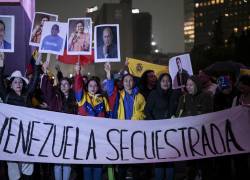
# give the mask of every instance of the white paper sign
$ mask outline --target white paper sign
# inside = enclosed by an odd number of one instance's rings
[[[92,49],[92,22],[91,18],[72,18],[68,19],[68,25],[67,44],[67,54],[72,55],[91,55]]]
[[[120,56],[120,40],[119,25],[117,24],[105,24],[101,25],[95,26],[95,32],[94,36],[95,42],[95,61],[96,63],[101,62],[119,62],[121,61]]]
[[[42,53],[49,53],[59,55],[63,55],[65,46],[65,42],[67,31],[67,23],[56,22],[50,21],[48,21],[44,23],[44,27],[42,33],[41,41],[39,47],[39,52]]]
[[[44,23],[48,21],[58,21],[58,15],[54,14],[47,13],[43,12],[36,12],[34,17],[33,20],[31,28],[30,39],[29,44],[33,46],[39,47],[40,42],[42,34]]]
[[[169,61],[169,73],[172,79],[172,81],[173,89],[177,89],[180,88],[185,87],[187,79],[189,76],[193,75],[192,65],[191,64],[190,56],[189,54],[185,54],[183,55],[172,57]]]

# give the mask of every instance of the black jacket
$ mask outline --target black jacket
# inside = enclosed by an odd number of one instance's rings
[[[213,112],[213,99],[211,95],[207,93],[201,91],[201,84],[196,76],[191,76],[190,79],[195,83],[197,88],[197,92],[194,94],[188,94],[182,95],[179,101],[179,102],[176,114],[177,117],[181,117],[198,115],[207,113],[212,112]]]
[[[165,119],[171,118],[171,116],[175,114],[178,104],[178,100],[180,95],[181,94],[177,91],[172,90],[172,84],[171,87],[166,91],[162,90],[160,86],[160,82],[163,76],[166,75],[166,73],[165,73],[160,76],[157,84],[157,88],[150,93],[147,99],[145,110],[146,119],[150,120]],[[168,75],[171,82],[171,77],[167,74]]]
[[[71,90],[70,90],[68,98],[66,99],[62,92],[58,89],[60,89],[60,87],[57,88],[53,86],[53,81],[46,75],[44,75],[41,80],[41,90],[44,96],[44,100],[48,105],[48,109],[52,111],[68,113],[73,114],[77,114],[77,104],[75,98],[74,92]]]
[[[33,78],[29,84],[28,83],[27,87],[23,86],[23,88],[22,92],[20,96],[13,91],[12,89],[6,88],[3,81],[4,81],[3,72],[3,67],[0,67],[0,94],[3,101],[5,103],[13,105],[22,106],[31,106],[31,96],[35,89],[36,85],[38,81],[39,75],[39,66],[36,66],[35,69],[35,73]]]

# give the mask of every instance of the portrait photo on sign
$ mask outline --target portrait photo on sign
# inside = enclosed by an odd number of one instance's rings
[[[95,26],[94,34],[95,44],[95,62],[119,62],[120,60],[120,44],[119,29],[119,25],[117,24],[103,24],[105,25],[101,25]]]
[[[34,17],[33,20],[31,28],[30,39],[29,43],[30,45],[39,47],[40,42],[43,28],[46,21],[58,21],[58,15],[46,13],[44,12],[36,12]]]
[[[67,54],[72,55],[89,55],[91,54],[92,46],[92,23],[91,18],[69,18],[68,21],[67,48]]]
[[[169,61],[169,72],[171,76],[172,80],[173,89],[177,89],[185,87],[187,79],[191,76],[193,75],[192,65],[191,64],[190,56],[189,54],[185,54],[183,55],[172,57]]]
[[[14,48],[15,30],[15,17],[10,15],[0,15],[0,52],[14,52]]]
[[[42,53],[49,53],[59,55],[63,55],[65,45],[67,30],[67,23],[55,22],[50,21],[44,23],[44,26],[42,34],[41,41],[39,47],[39,52]]]

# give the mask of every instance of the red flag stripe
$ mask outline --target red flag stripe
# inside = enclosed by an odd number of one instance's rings
[[[68,56],[67,51],[65,48],[64,53],[62,56],[58,56],[58,61],[59,61],[66,64],[76,64],[78,61],[78,55],[69,55]],[[93,49],[91,55],[80,55],[80,63],[81,65],[92,64],[94,61],[94,51]]]

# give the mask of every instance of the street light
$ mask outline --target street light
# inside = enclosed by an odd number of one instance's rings
[[[87,13],[91,13],[97,11],[98,11],[98,6],[92,6],[94,7],[87,8]]]
[[[152,46],[156,46],[156,42],[154,41],[152,41],[151,44]]]
[[[140,12],[140,10],[138,9],[132,9],[132,13],[135,14],[139,14]]]

